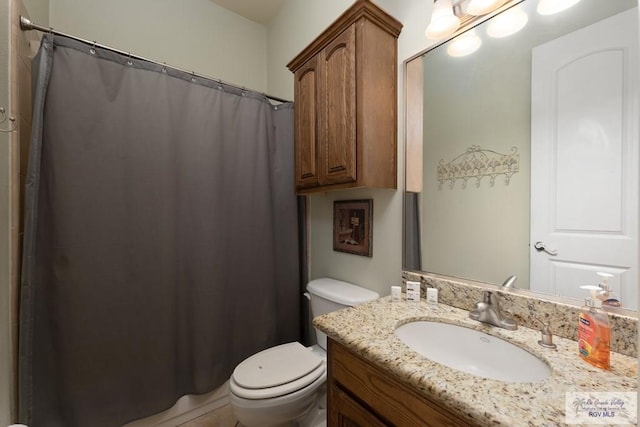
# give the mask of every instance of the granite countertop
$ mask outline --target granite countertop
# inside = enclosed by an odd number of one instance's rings
[[[540,337],[540,331],[519,326],[517,330],[510,331],[481,323],[468,318],[468,312],[448,305],[406,302],[393,302],[387,297],[368,303],[323,315],[314,319],[314,325],[333,339],[392,375],[418,392],[434,400],[477,425],[532,426],[565,425],[566,392],[637,392],[637,359],[611,352],[611,371],[598,369],[583,361],[577,354],[577,341],[553,336],[557,349],[547,349],[536,344]],[[509,383],[471,375],[429,360],[409,348],[395,336],[394,331],[399,325],[416,320],[432,320],[466,326],[509,341],[537,356],[551,367],[552,373],[546,380],[533,383]]]

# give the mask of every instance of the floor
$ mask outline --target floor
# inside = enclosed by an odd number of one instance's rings
[[[230,405],[226,405],[216,410],[183,424],[177,427],[243,427],[243,425],[238,423],[232,412]],[[326,427],[326,411],[323,405],[309,412],[308,417],[304,423],[312,427]]]
[[[242,427],[237,422],[232,412],[230,405],[226,405],[218,409],[181,425],[178,427],[237,427]]]

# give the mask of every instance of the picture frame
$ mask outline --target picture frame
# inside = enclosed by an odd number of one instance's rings
[[[333,250],[363,256],[372,257],[372,231],[373,199],[365,199],[363,200],[344,200],[334,201],[333,230]]]

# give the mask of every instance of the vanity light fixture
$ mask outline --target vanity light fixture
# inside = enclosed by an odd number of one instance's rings
[[[526,26],[528,19],[528,15],[519,7],[514,7],[493,18],[487,27],[487,35],[494,38],[500,38],[509,36],[519,31]]]
[[[460,24],[460,19],[454,13],[452,0],[436,0],[434,5],[430,22],[425,31],[426,37],[436,40],[445,38],[454,33],[458,28]]]
[[[477,35],[474,29],[472,29],[459,36],[453,40],[451,42],[447,48],[447,52],[450,56],[455,57],[462,57],[470,54],[474,52],[479,49],[482,43],[481,39]]]
[[[537,12],[541,15],[549,15],[553,14],[558,13],[571,7],[578,3],[581,0],[541,0],[537,7]]]
[[[507,0],[434,0],[434,3],[429,24],[425,31],[426,37],[431,39],[438,40],[446,38],[456,32],[462,25],[466,25],[478,18],[493,12],[500,7],[505,4]]]

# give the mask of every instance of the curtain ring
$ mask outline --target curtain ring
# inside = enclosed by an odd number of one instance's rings
[[[195,71],[192,71],[191,76],[192,74],[191,81],[193,83],[195,83],[197,81],[195,75]]]
[[[167,70],[166,63],[163,63],[162,65],[161,72],[166,74],[167,72]]]
[[[90,48],[89,52],[93,55],[97,54],[96,53],[95,47],[96,45],[96,41],[93,41],[92,47]]]
[[[9,133],[14,132],[17,128],[17,124],[15,123],[16,119],[12,116],[8,117],[7,116],[6,111],[4,107],[0,107],[0,114],[2,117],[0,120],[0,124],[4,123],[4,122],[8,119],[11,125],[9,129],[0,129],[0,132],[5,133]]]
[[[126,63],[130,66],[133,65],[133,62],[131,58],[131,54],[129,51],[128,59]]]

